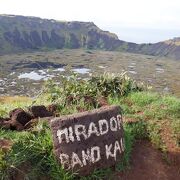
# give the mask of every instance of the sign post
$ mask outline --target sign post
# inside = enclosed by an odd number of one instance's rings
[[[79,175],[88,175],[96,169],[111,167],[121,161],[124,150],[124,142],[122,120],[121,111],[119,106],[107,106],[102,108],[89,111],[56,118],[51,120],[51,128],[53,135],[54,151],[57,159],[60,164],[67,170],[79,173]]]

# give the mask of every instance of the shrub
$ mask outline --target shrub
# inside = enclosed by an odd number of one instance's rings
[[[115,74],[104,73],[103,75],[97,76],[93,76],[88,79],[79,79],[76,74],[72,74],[71,76],[67,77],[61,77],[61,81],[60,85],[56,85],[53,81],[49,81],[46,85],[46,89],[45,93],[47,93],[49,98],[52,102],[59,102],[64,105],[65,105],[66,101],[66,98],[72,96],[75,100],[78,96],[78,100],[84,97],[84,96],[88,96],[96,98],[100,96],[109,97],[107,96],[116,97],[120,97],[128,95],[131,92],[141,91],[145,89],[146,88],[144,84],[142,83],[139,84],[135,81],[131,79],[124,73],[119,74],[115,75]]]

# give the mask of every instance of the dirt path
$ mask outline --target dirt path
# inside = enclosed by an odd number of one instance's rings
[[[138,142],[137,142],[134,148],[132,155],[131,168],[125,172],[116,174],[113,180],[180,180],[180,164],[175,165],[177,166],[169,165],[162,159],[162,155],[159,151],[152,147],[151,143],[147,141],[140,141]]]

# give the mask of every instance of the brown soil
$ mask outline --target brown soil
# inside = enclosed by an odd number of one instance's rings
[[[167,160],[168,160],[170,164],[177,165],[179,165],[179,170],[180,168],[180,147],[178,147],[176,142],[174,138],[173,137],[173,130],[172,132],[170,121],[167,120],[163,122],[161,131],[161,137],[167,149]]]
[[[122,173],[116,173],[114,177],[113,176],[113,180],[180,180],[180,164],[172,165],[168,165],[166,161],[162,159],[162,153],[153,147],[150,142],[146,141],[138,141],[135,146],[133,150],[132,156],[131,165],[130,169]]]

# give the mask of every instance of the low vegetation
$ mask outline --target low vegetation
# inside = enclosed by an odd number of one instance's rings
[[[120,105],[123,111],[125,138],[125,153],[122,161],[116,167],[116,171],[123,171],[130,167],[130,158],[134,142],[138,139],[149,139],[154,145],[154,146],[161,150],[163,155],[167,153],[167,147],[166,143],[162,137],[164,127],[168,125],[173,135],[172,138],[176,143],[175,145],[178,149],[180,145],[180,99],[169,95],[161,95],[157,93],[150,92],[144,84],[135,82],[124,73],[119,75],[106,74],[96,77],[91,77],[86,80],[79,79],[75,73],[67,79],[62,77],[60,85],[57,85],[50,81],[46,84],[44,92],[36,100],[18,99],[0,99],[0,117],[6,117],[9,110],[11,110],[16,107],[21,107],[25,108],[30,105],[35,104],[57,104],[58,108],[57,115],[68,114],[76,112],[94,109],[104,104],[113,104]],[[26,179],[62,179],[66,180],[79,179],[102,179],[105,177],[111,178],[113,169],[100,170],[96,170],[93,174],[88,177],[79,177],[75,174],[65,172],[62,167],[58,165],[53,154],[52,148],[53,149],[51,132],[49,126],[44,122],[40,122],[30,130],[20,132],[0,129],[0,138],[10,140],[11,144],[9,149],[0,149],[0,177],[3,179],[8,179],[12,177],[23,177]]]
[[[39,80],[33,79],[34,73],[40,75],[41,78],[46,77],[52,77],[53,81],[59,82],[60,75],[69,76],[69,70],[77,69],[82,70],[85,68],[89,69],[89,73],[103,74],[104,70],[108,72],[118,73],[123,71],[123,70],[127,71],[128,75],[134,79],[140,81],[148,81],[149,84],[152,85],[155,91],[168,92],[172,92],[180,98],[180,91],[179,93],[180,86],[179,82],[180,72],[180,61],[175,61],[171,59],[145,55],[119,52],[97,50],[75,49],[62,49],[60,50],[55,50],[46,52],[41,52],[27,53],[7,55],[0,56],[0,93],[3,95],[11,95],[9,96],[20,95],[33,96],[39,93],[39,89],[41,89],[43,83],[44,83],[43,79]],[[19,76],[28,72],[28,79],[19,78]],[[88,76],[88,72],[87,74],[80,74],[83,78]],[[63,71],[59,71],[58,68],[62,68]]]

